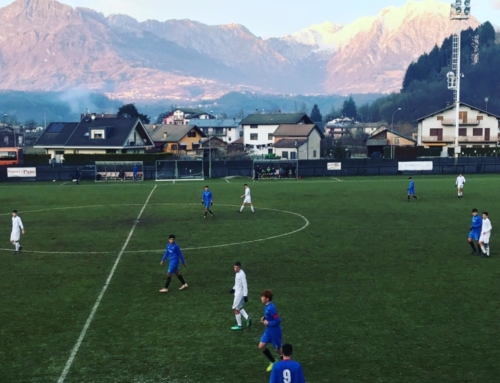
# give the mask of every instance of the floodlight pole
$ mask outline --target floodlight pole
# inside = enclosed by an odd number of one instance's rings
[[[391,122],[391,130],[394,131],[394,114],[403,109],[399,108],[393,112]],[[392,160],[394,156],[393,153],[393,144],[391,144],[391,158]],[[392,133],[393,135],[394,137],[394,133]]]

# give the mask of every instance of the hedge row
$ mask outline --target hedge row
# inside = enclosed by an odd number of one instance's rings
[[[135,161],[150,165],[154,164],[158,160],[169,160],[173,158],[173,154],[169,153],[153,153],[149,154],[76,154],[64,154],[64,165],[88,165],[93,164],[98,161],[118,162]]]
[[[48,165],[50,160],[51,156],[47,154],[24,154],[24,165],[29,166],[31,166]]]

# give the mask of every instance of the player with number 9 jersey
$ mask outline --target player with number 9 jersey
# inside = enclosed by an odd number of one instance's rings
[[[277,362],[273,364],[273,366],[270,379],[270,383],[305,383],[305,378],[300,363],[299,363],[290,359],[293,353],[293,348],[291,344],[284,344],[282,349],[283,353],[283,360]]]

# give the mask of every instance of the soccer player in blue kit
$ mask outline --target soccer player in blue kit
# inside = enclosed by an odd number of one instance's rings
[[[477,252],[474,245],[474,241],[478,242],[481,234],[482,222],[482,216],[478,215],[478,211],[475,207],[472,211],[472,222],[469,233],[468,237],[468,241],[472,249],[472,253],[470,254],[477,255],[481,255],[481,251],[479,243],[477,246],[478,247]]]
[[[179,279],[182,285],[178,290],[182,290],[188,287],[188,285],[181,274],[178,269],[180,261],[186,268],[186,264],[179,246],[175,242],[175,235],[169,235],[169,242],[167,245],[166,250],[162,259],[159,265],[163,265],[164,261],[169,257],[169,264],[167,274],[167,280],[164,288],[158,291],[161,293],[167,293],[171,280],[172,274],[175,274]]]
[[[258,347],[271,362],[266,371],[270,373],[276,360],[275,359],[267,348],[267,344],[271,343],[279,355],[282,356],[281,348],[282,338],[281,319],[273,302],[273,294],[271,290],[264,290],[261,294],[261,301],[265,306],[264,315],[261,319],[261,323],[267,328],[261,337]]]
[[[209,211],[211,215],[213,218],[214,216],[214,215],[210,208],[213,204],[213,201],[212,192],[210,191],[208,186],[205,186],[204,190],[202,194],[202,203],[205,208],[205,212],[204,217],[205,219],[207,215]]]
[[[409,186],[407,190],[408,192],[408,202],[410,202],[410,197],[412,196],[416,199],[418,200],[418,198],[415,194],[415,187],[414,182],[412,178],[413,177],[409,177]]]
[[[283,360],[276,362],[273,366],[271,374],[269,383],[305,383],[305,378],[300,363],[291,360],[291,356],[293,355],[293,348],[291,344],[285,344],[282,346]]]

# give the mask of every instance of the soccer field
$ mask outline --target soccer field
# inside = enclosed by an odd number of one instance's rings
[[[463,199],[456,198],[455,177],[414,176],[418,201],[406,202],[407,176],[386,177],[249,182],[256,214],[251,214],[248,207],[238,215],[245,179],[168,183],[53,183],[1,184],[0,245],[0,383],[28,382],[107,383],[123,382],[154,383],[268,382],[267,361],[257,347],[263,326],[258,322],[264,311],[258,295],[265,289],[272,289],[282,321],[283,341],[294,344],[294,359],[302,363],[307,382],[385,382],[390,383],[499,382],[498,344],[500,337],[499,281],[500,251],[496,244],[500,213],[498,176],[468,176]],[[235,324],[230,291],[234,282],[233,263],[241,260],[249,283],[249,302],[245,307],[254,320],[252,327],[238,333],[229,330]],[[471,255],[467,239],[473,207],[489,212],[493,228],[490,260]],[[190,288],[180,292],[175,276],[167,294],[157,292],[165,284],[166,266],[159,265],[168,237],[173,232],[188,264],[182,272]],[[27,231],[21,240],[24,252],[15,255],[9,242],[12,210],[17,209]],[[201,192],[208,182],[213,193],[215,218],[202,218]]]

